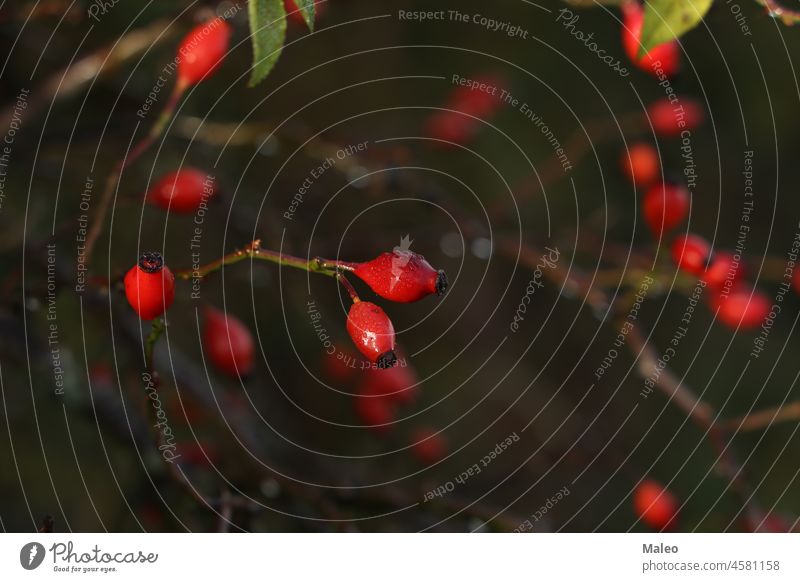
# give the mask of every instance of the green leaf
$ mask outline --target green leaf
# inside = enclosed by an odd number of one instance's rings
[[[314,31],[315,15],[315,0],[296,0],[296,4],[304,19],[304,20],[310,31]]]
[[[640,41],[639,56],[641,58],[654,47],[677,38],[693,28],[700,22],[711,6],[713,0],[647,0],[646,5]]]
[[[249,0],[248,5],[249,21],[253,50],[253,67],[248,86],[253,87],[265,79],[273,68],[279,57],[283,47],[286,33],[286,15],[283,0]]]

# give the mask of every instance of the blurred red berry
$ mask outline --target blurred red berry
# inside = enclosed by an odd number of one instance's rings
[[[214,193],[214,184],[204,172],[193,168],[187,168],[169,173],[160,178],[147,194],[147,201],[166,210],[178,213],[192,213],[196,211],[203,201],[211,197]]]
[[[323,373],[326,379],[332,382],[341,383],[347,382],[355,376],[360,368],[360,363],[352,353],[348,350],[344,350],[334,345],[334,353],[324,352],[322,358],[322,367]]]
[[[656,134],[666,137],[672,137],[680,135],[682,131],[695,129],[701,125],[705,118],[705,111],[700,102],[683,96],[679,101],[673,103],[667,98],[660,99],[650,104],[647,109],[648,116]]]
[[[648,526],[657,530],[672,530],[677,524],[677,518],[680,505],[676,497],[659,483],[654,480],[646,479],[637,486],[633,495],[633,505],[635,513]]]
[[[719,293],[712,297],[711,307],[716,309],[718,318],[723,324],[731,328],[752,329],[760,326],[769,313],[771,308],[770,302],[766,295],[758,291],[739,284],[727,293]]]
[[[305,20],[302,14],[299,10],[295,0],[284,0],[284,4],[288,19],[297,24],[305,25]],[[315,21],[321,17],[327,10],[328,1],[317,2],[315,5]]]
[[[693,234],[677,236],[672,244],[671,252],[673,260],[680,269],[688,273],[699,276],[703,274],[711,251],[708,242],[702,237]]]
[[[644,10],[637,0],[633,0],[622,4],[623,25],[622,30],[622,42],[624,50],[631,61],[640,69],[654,76],[658,75],[657,69],[660,68],[666,76],[673,77],[680,69],[680,54],[679,47],[676,41],[669,41],[653,48],[641,58],[638,58],[641,34],[644,18]]]
[[[232,31],[230,25],[220,16],[197,26],[188,33],[181,43],[178,50],[178,76],[179,84],[187,86],[194,85],[215,72],[220,65],[228,50],[230,36]]]
[[[648,187],[660,178],[660,167],[658,154],[655,148],[649,144],[645,143],[634,143],[627,151],[623,151],[620,160],[621,169],[625,176],[637,187]]]
[[[255,345],[249,329],[236,317],[208,306],[204,311],[203,342],[203,347],[206,354],[215,367],[224,373],[233,377],[245,376],[253,370],[254,365]]]
[[[642,205],[643,216],[654,237],[661,238],[664,234],[677,226],[685,220],[688,214],[690,203],[689,193],[684,187],[669,183],[660,183],[647,190],[644,195]]]
[[[492,117],[502,106],[501,93],[504,81],[500,78],[492,75],[479,75],[473,79],[469,86],[459,86],[453,90],[448,101],[448,108],[473,116],[485,119]]]
[[[168,309],[174,300],[175,290],[175,283],[174,276],[170,270],[164,263],[161,254],[156,252],[147,252],[142,254],[138,263],[127,272],[124,279],[126,298],[131,306],[143,320],[152,320],[161,315]]]
[[[444,437],[434,429],[426,428],[421,428],[414,431],[412,438],[413,445],[412,450],[414,454],[422,463],[429,464],[433,464],[439,461],[445,457],[447,453],[447,443]]]
[[[394,409],[388,398],[372,394],[368,392],[360,392],[355,398],[355,409],[358,416],[362,423],[367,427],[379,433],[385,434],[391,430],[391,425],[395,420]]]
[[[389,369],[372,369],[365,371],[362,385],[364,392],[386,396],[388,400],[394,404],[403,405],[410,404],[415,400],[418,388],[418,379],[411,366],[397,365]]]
[[[702,279],[710,286],[714,288],[720,289],[724,287],[730,287],[736,283],[744,276],[745,272],[744,265],[737,261],[734,255],[728,252],[722,251],[713,253],[711,261],[703,274]]]

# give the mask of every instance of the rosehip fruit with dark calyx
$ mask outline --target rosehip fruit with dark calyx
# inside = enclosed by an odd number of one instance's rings
[[[355,300],[348,313],[346,328],[349,334],[359,351],[372,362],[376,363],[379,368],[390,368],[396,363],[395,344],[395,331],[389,318],[381,308],[373,303]]]
[[[760,326],[770,313],[771,305],[766,295],[756,290],[743,285],[737,285],[727,293],[721,292],[712,296],[711,303],[712,308],[716,310],[718,319],[726,326],[735,329],[752,329]]]
[[[690,202],[689,194],[686,189],[679,185],[668,183],[662,183],[648,189],[644,195],[642,205],[643,216],[651,231],[656,238],[660,238],[665,233],[673,229],[686,219],[689,210]]]
[[[392,301],[404,303],[417,301],[431,294],[440,295],[444,294],[449,284],[444,271],[435,269],[420,255],[411,251],[395,249],[391,252],[387,252],[370,261],[358,264],[350,265],[353,269],[353,273],[367,283],[373,291],[382,297]]]
[[[671,251],[674,262],[680,269],[690,274],[699,276],[704,273],[711,251],[710,246],[704,238],[693,234],[679,236],[673,241]]]
[[[627,151],[623,151],[620,161],[621,169],[628,179],[637,187],[648,187],[660,178],[660,167],[658,154],[656,150],[652,145],[645,143],[637,143],[632,145]]]
[[[204,311],[204,323],[202,335],[204,351],[214,366],[222,372],[233,377],[246,376],[253,371],[254,363],[255,345],[251,334],[247,327],[236,317],[208,306]]]
[[[435,430],[427,428],[422,428],[415,431],[412,436],[412,450],[415,456],[423,463],[430,465],[442,460],[447,455],[447,443],[443,436]]]
[[[633,504],[635,512],[640,519],[648,526],[659,531],[674,529],[677,524],[677,520],[680,504],[677,498],[661,484],[650,478],[640,483],[636,488],[633,495]]]
[[[152,320],[163,314],[173,302],[175,293],[175,282],[174,275],[164,263],[162,255],[157,252],[146,252],[141,255],[138,263],[128,271],[124,278],[124,284],[126,297],[129,303],[143,320]]]
[[[678,136],[684,131],[692,131],[701,125],[705,118],[705,112],[703,106],[697,101],[686,96],[673,103],[667,98],[662,98],[651,103],[647,108],[647,113],[655,133],[664,137],[673,137]]]
[[[185,214],[196,212],[202,203],[214,194],[214,184],[204,172],[193,168],[185,168],[162,176],[150,190],[147,195],[147,201],[167,211]]]
[[[631,61],[640,69],[654,76],[659,76],[659,67],[667,77],[673,77],[680,69],[680,50],[677,41],[669,41],[654,47],[639,59],[640,41],[645,14],[644,10],[638,0],[631,0],[622,4],[623,23],[622,32],[622,42],[624,50]]]
[[[230,25],[220,16],[195,27],[183,39],[178,50],[178,84],[184,86],[191,86],[196,84],[214,73],[220,65],[228,50],[230,37],[232,31]]]

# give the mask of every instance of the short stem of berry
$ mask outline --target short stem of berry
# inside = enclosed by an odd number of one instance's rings
[[[152,322],[152,327],[145,344],[145,364],[148,370],[152,373],[154,369],[153,358],[154,349],[156,344],[166,329],[166,324],[163,318],[160,317]]]
[[[316,260],[321,268],[331,270],[338,271],[342,271],[353,272],[357,267],[356,263],[341,261],[334,261],[326,259],[318,258]]]
[[[360,298],[352,285],[346,277],[341,273],[337,273],[336,277],[339,282],[347,291],[354,304],[360,302]]]
[[[237,263],[247,259],[268,261],[284,266],[295,268],[309,272],[317,273],[334,277],[338,275],[336,269],[315,258],[309,260],[282,253],[261,248],[260,240],[256,240],[243,248],[235,251],[217,260],[195,269],[178,271],[174,273],[175,277],[184,280],[201,279],[223,268]]]

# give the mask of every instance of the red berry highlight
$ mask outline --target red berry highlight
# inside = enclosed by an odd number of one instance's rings
[[[655,238],[661,238],[663,234],[673,229],[687,218],[690,202],[688,191],[681,186],[668,183],[662,183],[647,190],[643,198],[642,209],[644,218]]]
[[[390,320],[384,311],[378,306],[371,302],[355,301],[351,307],[347,319],[347,331],[353,341],[360,352],[371,361],[377,364],[379,368],[390,368],[396,363],[395,344],[395,331]]]
[[[411,251],[395,249],[391,252],[384,253],[370,261],[354,265],[353,273],[370,286],[374,292],[383,297],[392,301],[404,303],[417,301],[431,294],[443,295],[449,285],[445,272],[441,270],[436,270],[420,255]]]
[[[679,135],[685,130],[691,131],[700,126],[705,121],[705,111],[700,102],[690,98],[684,97],[674,103],[667,98],[660,99],[650,104],[647,109],[647,113],[654,130],[659,135],[665,137],[674,137]]]
[[[697,235],[691,234],[678,236],[673,242],[671,250],[673,260],[680,269],[688,273],[695,275],[702,275],[705,271],[709,256],[711,251],[710,246],[705,239]]]
[[[412,447],[413,454],[423,463],[428,465],[436,463],[445,457],[447,453],[447,443],[444,437],[434,429],[426,428],[422,428],[415,431],[412,437],[413,446]]]
[[[127,301],[143,320],[152,320],[163,314],[170,306],[174,300],[175,288],[174,275],[164,263],[161,254],[156,252],[145,252],[141,256],[138,264],[131,268],[124,277],[124,284]]]
[[[771,306],[770,302],[765,294],[742,285],[738,285],[727,294],[717,294],[712,300],[712,307],[717,310],[717,317],[725,325],[731,328],[750,329],[759,327],[770,312]]]
[[[230,26],[222,17],[217,17],[194,28],[185,36],[178,49],[178,82],[183,85],[190,86],[196,84],[214,73],[219,67],[228,50],[230,37],[232,31]]]
[[[147,200],[154,205],[169,211],[184,214],[192,213],[196,211],[204,200],[206,200],[214,194],[214,186],[205,173],[197,169],[191,168],[186,168],[181,170],[169,173],[160,178],[147,194]]]
[[[637,143],[632,145],[627,151],[623,151],[620,161],[620,165],[623,173],[636,187],[647,187],[657,181],[660,175],[660,167],[658,154],[655,148],[649,144],[645,143]]]
[[[644,10],[637,0],[622,4],[623,25],[622,32],[622,42],[624,50],[631,61],[640,69],[654,76],[658,76],[660,68],[666,76],[673,77],[680,69],[680,56],[679,47],[676,41],[670,41],[654,47],[646,54],[638,58],[641,34],[644,18]]]
[[[233,377],[245,376],[253,371],[255,348],[253,338],[247,327],[236,317],[213,308],[207,307],[204,313],[205,320],[202,335],[204,351],[214,366],[222,372]]]
[[[677,524],[678,513],[680,505],[677,498],[668,490],[655,480],[647,479],[638,485],[633,494],[633,505],[635,513],[645,524],[654,529],[661,530],[669,530],[674,528]]]

